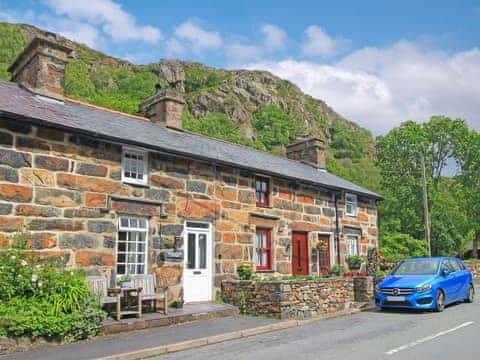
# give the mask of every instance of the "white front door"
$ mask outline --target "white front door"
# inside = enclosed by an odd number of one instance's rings
[[[185,303],[192,302],[211,301],[212,288],[211,286],[212,276],[211,270],[212,264],[211,224],[207,223],[187,221],[184,242],[185,255],[183,276],[184,296]]]

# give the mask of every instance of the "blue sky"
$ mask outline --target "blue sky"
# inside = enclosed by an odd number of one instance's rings
[[[109,54],[138,63],[152,62],[162,58],[176,58],[198,61],[217,67],[263,69],[268,70],[295,83],[308,93],[324,100],[343,115],[380,134],[406,119],[425,120],[431,115],[440,114],[465,118],[471,126],[480,129],[480,1],[279,1],[180,1],[82,0],[70,1],[52,0],[30,1],[12,1],[0,0],[0,21],[25,22],[55,31]]]

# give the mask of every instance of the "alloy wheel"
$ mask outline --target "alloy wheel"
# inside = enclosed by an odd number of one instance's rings
[[[445,298],[444,294],[441,290],[437,290],[436,303],[436,311],[439,312],[443,311],[445,307]]]
[[[474,292],[475,294],[474,288],[472,284],[469,285],[468,293],[467,297],[466,302],[471,303],[474,301]]]

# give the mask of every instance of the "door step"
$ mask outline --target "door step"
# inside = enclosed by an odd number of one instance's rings
[[[238,309],[232,305],[226,304],[202,303],[194,303],[190,304],[185,304],[183,308],[179,309],[174,308],[170,308],[168,314],[158,313],[143,313],[141,318],[132,317],[130,318],[124,318],[119,321],[114,320],[109,318],[103,322],[99,335],[108,335],[128,331],[138,330],[157,327],[174,325],[188,322],[232,316],[238,314]]]

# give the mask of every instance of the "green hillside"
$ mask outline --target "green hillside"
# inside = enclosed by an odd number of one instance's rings
[[[215,69],[197,63],[165,60],[145,65],[137,65],[108,56],[85,46],[63,38],[61,39],[76,49],[76,57],[70,60],[66,68],[65,91],[66,96],[109,108],[129,113],[135,113],[140,102],[153,94],[156,83],[165,85],[179,80],[184,84],[186,103],[184,114],[184,129],[220,138],[277,154],[283,154],[286,145],[305,133],[325,139],[328,146],[328,170],[373,190],[379,190],[379,174],[374,166],[375,148],[370,132],[343,118],[322,101],[305,94],[295,85],[264,71],[229,70]],[[32,38],[43,31],[27,24],[0,23],[0,79],[9,80],[7,69],[17,55]]]

